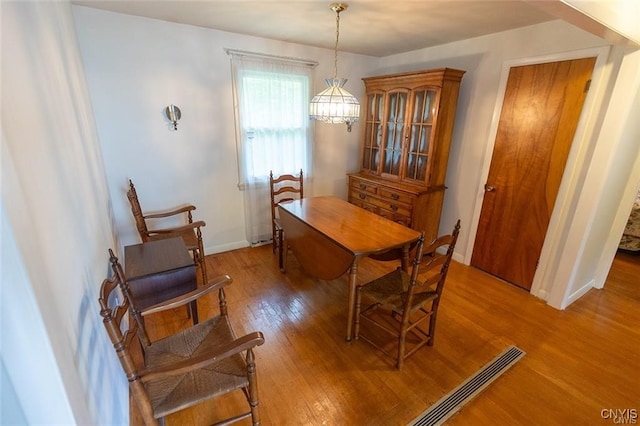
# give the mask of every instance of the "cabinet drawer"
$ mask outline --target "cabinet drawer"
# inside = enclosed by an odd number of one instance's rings
[[[377,206],[371,204],[363,201],[361,199],[357,198],[350,197],[349,202],[355,205],[371,212],[377,214],[379,213],[379,208],[378,210]]]
[[[412,205],[415,197],[410,194],[403,192],[395,190],[392,188],[384,187],[380,187],[378,193],[381,197],[396,201],[400,203],[409,204],[407,205]]]
[[[380,216],[398,223],[400,223],[407,227],[411,227],[411,222],[410,217],[402,215],[386,210],[382,209],[378,209],[377,214]]]
[[[368,201],[382,209],[386,210],[399,215],[406,216],[410,217],[412,212],[412,205],[403,204],[391,199],[385,199],[379,198],[369,197]]]
[[[410,227],[411,223],[411,208],[406,206],[399,208],[395,211],[387,208],[390,206],[389,200],[381,200],[375,197],[370,196],[366,193],[352,190],[349,195],[349,202],[352,204],[388,219],[402,224],[405,226]],[[410,212],[407,214],[398,213],[398,211],[405,212],[408,210]],[[382,204],[383,208],[377,206]]]
[[[365,202],[370,204],[374,204],[372,200],[375,198],[373,197],[372,197],[370,193],[352,189],[350,192],[349,196],[350,200],[356,200],[360,202]]]
[[[375,184],[357,179],[351,177],[350,181],[351,181],[350,185],[352,189],[360,191],[367,192],[373,194],[378,194],[378,186]]]

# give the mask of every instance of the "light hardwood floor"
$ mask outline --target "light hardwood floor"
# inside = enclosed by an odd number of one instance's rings
[[[392,361],[362,341],[347,343],[344,338],[346,324],[347,276],[333,281],[321,281],[306,277],[293,256],[289,256],[289,272],[281,274],[270,246],[237,250],[206,256],[209,277],[224,273],[231,275],[234,281],[227,293],[231,319],[238,334],[258,330],[264,332],[266,343],[256,350],[262,425],[405,425],[510,345],[516,345],[527,353],[521,360],[447,422],[452,425],[582,425],[613,424],[613,420],[600,417],[603,409],[640,409],[640,257],[618,255],[604,290],[592,290],[564,311],[555,310],[525,291],[500,281],[476,269],[453,262],[440,309],[435,345],[421,349],[407,361],[401,373],[394,369]],[[221,416],[245,406],[240,393],[169,416],[167,425],[203,425],[212,423]],[[152,336],[160,336],[189,325],[184,308],[148,318]],[[368,280],[395,266],[367,260],[360,265],[360,280]],[[199,304],[200,318],[207,318],[212,312],[212,297]],[[132,425],[141,423],[132,404]]]

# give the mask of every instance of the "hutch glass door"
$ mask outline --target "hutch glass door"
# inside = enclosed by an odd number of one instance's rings
[[[406,112],[408,97],[408,90],[389,92],[387,96],[388,105],[386,123],[387,125],[384,137],[382,174],[396,178],[400,178],[402,159],[404,130],[406,118]]]
[[[380,149],[382,141],[382,130],[381,125],[383,113],[384,97],[384,93],[372,93],[367,96],[367,116],[365,117],[364,132],[365,132],[362,163],[362,169],[376,174],[379,173]]]
[[[432,89],[422,89],[414,91],[414,106],[410,125],[409,144],[407,152],[405,174],[405,178],[426,183],[429,171],[429,157],[431,153],[431,148],[432,130],[434,122],[434,118],[437,113],[437,91]]]

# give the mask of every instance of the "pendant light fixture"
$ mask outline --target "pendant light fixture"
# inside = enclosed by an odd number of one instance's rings
[[[347,132],[351,132],[351,124],[359,120],[360,106],[358,100],[351,94],[343,88],[347,80],[346,78],[338,78],[338,49],[340,12],[344,11],[349,6],[344,3],[333,3],[328,6],[336,13],[336,36],[334,52],[334,77],[325,79],[326,83],[329,87],[312,98],[310,105],[310,114],[311,118],[329,123],[347,123]]]

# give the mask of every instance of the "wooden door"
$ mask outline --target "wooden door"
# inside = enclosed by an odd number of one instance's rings
[[[595,57],[574,60],[515,67],[510,70],[491,163],[471,261],[472,265],[516,285],[527,289],[531,287],[542,247],[570,148],[581,112],[595,62]]]

